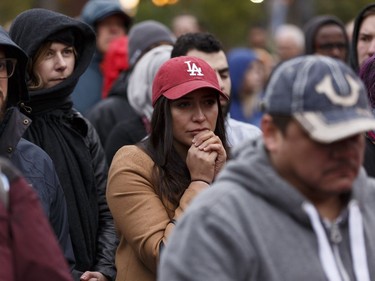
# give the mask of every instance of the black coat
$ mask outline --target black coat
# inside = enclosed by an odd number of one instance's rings
[[[30,91],[30,101],[26,103],[32,110],[28,115],[34,121],[25,134],[25,138],[41,147],[53,160],[66,197],[71,238],[76,261],[74,277],[77,281],[84,271],[98,271],[105,275],[109,280],[114,280],[116,273],[114,259],[117,241],[113,220],[105,198],[108,167],[99,138],[91,123],[72,107],[71,94],[81,75],[87,68],[93,56],[96,47],[95,34],[91,27],[80,21],[59,13],[44,9],[32,9],[19,14],[13,22],[9,32],[12,39],[32,58],[44,42],[50,38],[54,38],[59,34],[67,34],[73,37],[73,44],[77,53],[74,71],[69,77],[60,83],[50,88],[44,88]]]
[[[87,113],[86,117],[90,121],[97,131],[104,148],[106,145],[107,139],[112,129],[120,122],[125,121],[132,117],[137,115],[133,108],[130,105],[127,98],[127,83],[129,75],[129,71],[122,71],[115,82],[111,89],[107,98],[100,101]]]
[[[147,131],[145,126],[140,116],[135,115],[127,120],[119,123],[112,129],[107,139],[105,147],[105,151],[108,163],[111,163],[113,158],[116,153],[118,149],[125,145],[133,145],[137,143],[147,136]]]

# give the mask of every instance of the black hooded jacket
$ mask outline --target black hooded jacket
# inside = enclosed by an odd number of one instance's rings
[[[358,73],[359,71],[358,56],[357,49],[357,45],[359,37],[359,34],[360,28],[364,19],[364,15],[370,10],[374,10],[375,12],[375,2],[364,7],[355,18],[353,30],[351,43],[350,54],[349,59],[350,65],[355,72]]]
[[[349,50],[349,39],[346,32],[344,23],[341,20],[334,16],[328,15],[322,15],[313,18],[309,21],[308,21],[304,27],[305,41],[305,54],[315,54],[316,52],[315,40],[317,33],[318,30],[323,26],[327,25],[332,24],[336,25],[341,28],[345,37],[346,44]],[[349,58],[346,58],[346,63],[348,59]]]
[[[34,144],[22,138],[25,132],[31,124],[31,120],[20,112],[19,108],[24,111],[27,110],[25,104],[29,99],[28,93],[25,81],[25,71],[28,59],[26,55],[9,37],[6,31],[0,27],[0,46],[5,52],[6,58],[15,58],[17,61],[14,73],[8,80],[7,103],[6,113],[0,123],[0,156],[10,159],[13,165],[21,171],[26,180],[30,183],[37,193],[44,210],[55,233],[59,243],[70,266],[74,266],[74,256],[71,241],[69,235],[69,229],[66,204],[64,194],[59,181],[51,158],[40,148]]]
[[[30,91],[30,101],[26,103],[32,110],[29,115],[33,122],[25,136],[29,140],[41,147],[48,153],[54,162],[65,193],[67,203],[71,237],[76,260],[75,277],[77,281],[84,271],[98,271],[105,275],[109,280],[114,280],[116,273],[114,263],[115,250],[117,246],[117,240],[112,217],[108,208],[105,195],[107,175],[108,169],[103,149],[95,129],[79,112],[72,108],[71,94],[81,74],[85,71],[91,60],[95,50],[95,34],[91,27],[80,21],[64,15],[45,9],[32,9],[18,15],[13,22],[10,29],[10,36],[27,54],[32,60],[42,43],[53,36],[64,31],[73,33],[74,48],[77,52],[74,71],[69,77],[60,83],[50,88],[35,90]]]

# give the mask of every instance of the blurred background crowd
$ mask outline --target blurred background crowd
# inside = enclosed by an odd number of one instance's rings
[[[249,31],[256,27],[265,28],[268,32],[267,43],[272,49],[271,30],[284,22],[291,23],[301,26],[310,18],[317,14],[334,14],[344,22],[350,22],[364,5],[370,1],[362,0],[353,1],[349,0],[334,1],[316,0],[267,0],[259,1],[243,0],[227,1],[207,0],[203,1],[199,0],[122,0],[122,5],[127,12],[135,17],[135,21],[140,21],[151,18],[170,26],[175,15],[182,13],[193,13],[199,20],[200,25],[217,36],[223,43],[225,48],[230,48],[239,45],[250,44]],[[80,15],[81,11],[87,0],[1,0],[0,5],[0,22],[2,26],[6,25],[18,14],[27,9],[38,7],[46,8],[66,14],[73,17]]]

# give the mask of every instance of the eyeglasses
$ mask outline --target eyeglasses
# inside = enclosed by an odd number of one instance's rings
[[[327,43],[323,44],[317,45],[317,49],[319,49],[327,51],[331,51],[335,49],[337,49],[341,51],[346,50],[348,46],[344,43]]]
[[[3,78],[9,78],[13,75],[15,68],[15,67],[17,60],[13,58],[1,58],[0,61],[0,79]]]

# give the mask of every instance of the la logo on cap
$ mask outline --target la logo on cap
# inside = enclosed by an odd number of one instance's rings
[[[191,61],[186,61],[183,63],[187,64],[188,67],[187,72],[191,73],[188,75],[193,76],[204,76],[203,72],[202,74],[202,69],[199,67],[194,63],[191,64]]]

